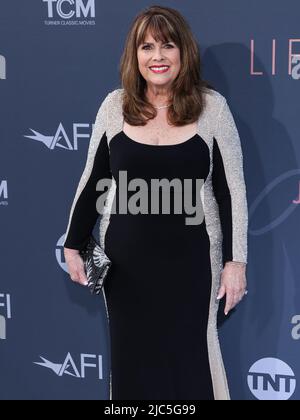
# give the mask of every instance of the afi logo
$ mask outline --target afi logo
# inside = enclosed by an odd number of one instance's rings
[[[5,80],[6,78],[6,60],[4,56],[0,55],[0,80]]]
[[[73,124],[73,140],[71,141],[61,122],[54,136],[46,136],[32,129],[30,129],[34,135],[24,135],[24,137],[37,141],[43,144],[51,150],[55,148],[61,148],[69,150],[78,150],[78,140],[82,138],[87,138],[88,140],[90,136],[89,134],[79,133],[79,128],[87,128],[91,126],[88,124]]]
[[[50,370],[60,377],[64,375],[72,376],[72,377],[80,379],[86,379],[86,372],[87,368],[96,370],[97,374],[97,378],[100,380],[103,379],[103,372],[102,357],[101,355],[81,354],[79,366],[76,365],[70,353],[68,353],[66,359],[61,363],[54,363],[40,356],[41,362],[34,362],[34,364],[38,365]]]
[[[7,180],[3,180],[0,182],[0,205],[3,204],[7,204],[8,196],[8,191]],[[3,200],[2,202],[1,200],[2,198]]]
[[[6,315],[5,313],[5,315],[7,319],[11,319],[12,318],[11,303],[11,298],[10,294],[1,294],[0,292],[0,309],[1,307],[5,308]]]
[[[95,18],[95,0],[43,0],[44,3],[47,3],[48,9],[48,18],[53,18],[55,12],[61,19],[71,19],[75,16],[77,18],[86,18],[88,17]]]
[[[278,359],[272,358],[266,358],[258,361],[250,368],[248,376],[248,386],[253,395],[259,400],[289,400],[295,392],[296,386],[296,380],[295,375],[291,368],[284,362]]]

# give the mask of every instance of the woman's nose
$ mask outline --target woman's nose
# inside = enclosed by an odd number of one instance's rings
[[[159,59],[163,58],[163,54],[162,53],[161,48],[156,48],[154,51],[153,56],[154,58]]]

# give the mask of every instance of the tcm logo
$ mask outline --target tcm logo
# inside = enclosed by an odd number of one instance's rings
[[[45,135],[30,128],[32,135],[24,135],[24,137],[34,140],[45,145],[48,149],[52,150],[55,148],[61,148],[74,151],[74,150],[78,150],[78,143],[79,139],[84,139],[82,138],[89,139],[91,134],[84,133],[80,133],[79,130],[81,128],[89,128],[91,124],[85,124],[73,123],[73,138],[70,139],[62,123],[60,123],[54,135],[50,136]]]
[[[295,315],[292,319],[291,323],[295,326],[292,329],[292,338],[295,340],[300,340],[300,315]]]
[[[266,358],[258,361],[250,368],[247,381],[250,390],[255,397],[259,400],[289,400],[295,392],[296,386],[296,380],[295,375],[291,368],[284,362],[278,359],[272,358]]]
[[[34,364],[38,365],[51,371],[58,376],[61,377],[65,375],[80,379],[86,379],[87,370],[93,369],[94,373],[97,375],[97,379],[102,380],[103,378],[103,368],[102,357],[101,355],[81,354],[80,357],[80,361],[77,366],[70,353],[68,353],[66,359],[61,363],[54,363],[40,356],[41,362],[34,362]]]
[[[0,294],[0,308],[4,308],[5,314],[0,315],[0,339],[4,341],[7,337],[7,320],[12,318],[11,303],[11,298],[9,294]]]
[[[0,80],[5,80],[6,78],[6,60],[4,56],[0,55]]]
[[[68,21],[72,20],[73,24],[95,24],[95,20],[86,20],[89,19],[94,19],[96,14],[95,13],[95,0],[42,0],[44,4],[46,2],[48,19],[62,19],[57,21],[53,20],[44,22],[49,25],[54,24],[60,25],[61,24],[67,24],[67,20]]]
[[[8,205],[8,189],[7,180],[4,180],[0,181],[0,205]]]

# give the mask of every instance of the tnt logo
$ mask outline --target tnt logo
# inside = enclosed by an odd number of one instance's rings
[[[272,358],[266,358],[258,361],[250,368],[247,381],[250,390],[255,397],[259,400],[289,400],[295,392],[296,386],[296,380],[295,375],[291,368],[284,362],[278,359]]]
[[[63,19],[71,19],[75,16],[77,18],[95,18],[95,0],[43,0],[44,3],[47,3],[48,9],[48,18],[53,18],[57,16]]]
[[[67,265],[65,261],[63,250],[65,239],[65,234],[63,234],[59,239],[56,245],[55,256],[56,254],[56,259],[60,267],[67,273],[68,273],[68,270]]]
[[[0,55],[0,80],[5,80],[6,78],[6,60],[4,56]]]

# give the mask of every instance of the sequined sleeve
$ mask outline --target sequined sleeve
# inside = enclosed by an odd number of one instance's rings
[[[243,263],[247,263],[247,243],[248,221],[248,213],[245,182],[244,178],[242,150],[238,131],[232,114],[228,105],[227,100],[223,98],[214,134],[213,151],[213,162],[212,181],[214,192],[219,208],[219,212],[223,238],[222,248],[223,252],[223,264],[228,261],[234,261]]]
[[[105,178],[112,179],[109,161],[109,152],[106,134],[107,110],[109,93],[101,104],[97,114],[92,134],[89,145],[85,167],[81,176],[70,211],[68,224],[65,237],[64,247],[80,250],[84,247],[94,227],[99,215],[96,205],[100,192],[96,190],[96,185],[99,180]]]

